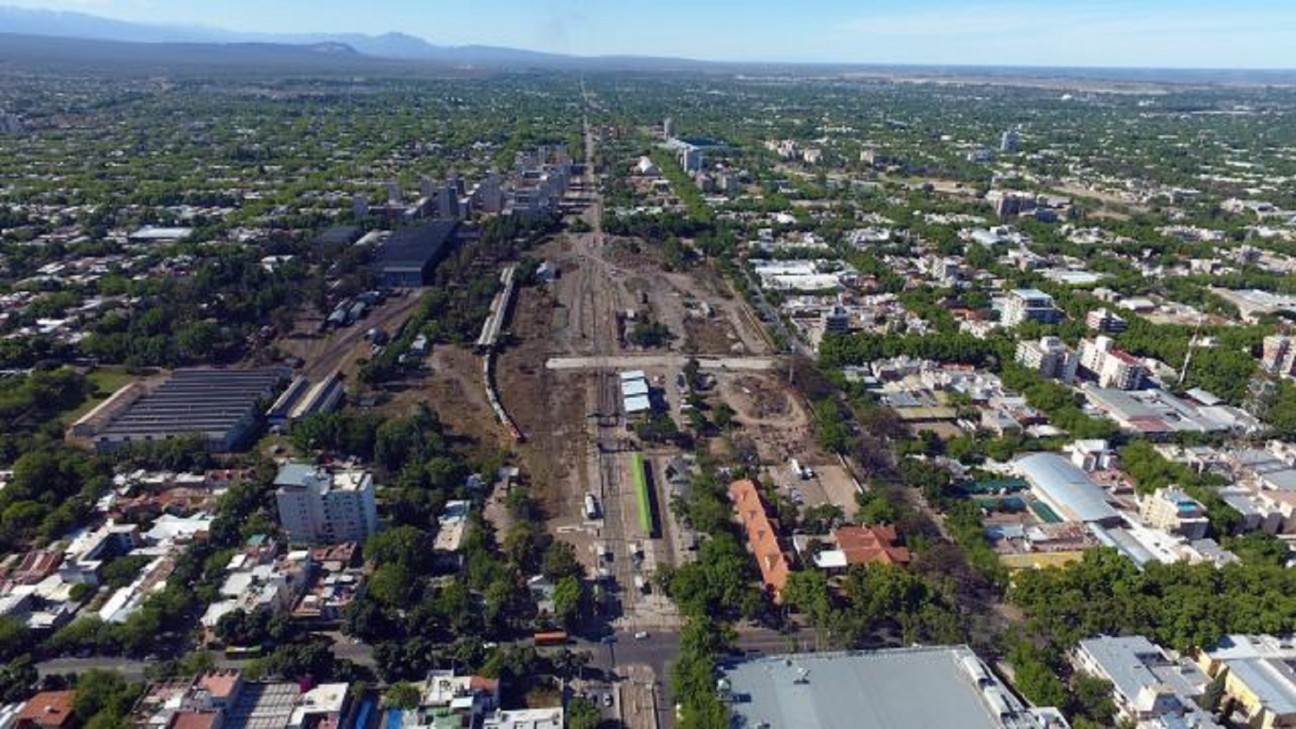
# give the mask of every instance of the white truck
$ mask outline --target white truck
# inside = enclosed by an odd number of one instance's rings
[[[800,480],[808,480],[814,477],[813,471],[799,462],[796,458],[792,458],[789,464],[793,475]]]

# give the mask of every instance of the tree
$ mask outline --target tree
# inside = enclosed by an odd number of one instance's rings
[[[384,703],[387,707],[404,710],[412,710],[419,707],[421,700],[421,691],[417,686],[406,682],[399,682],[392,685],[383,696]]]
[[[14,617],[0,617],[0,661],[8,661],[29,651],[33,645],[32,634],[26,624]]]
[[[348,635],[368,641],[373,641],[392,634],[393,626],[391,620],[380,605],[374,600],[362,598],[354,600],[344,609],[343,618],[343,632]]]
[[[593,658],[588,651],[572,651],[568,649],[563,649],[551,658],[555,675],[568,680],[581,678],[584,669]]]
[[[850,436],[845,417],[836,401],[828,398],[813,403],[812,410],[817,438],[821,447],[828,451],[841,454],[846,452],[849,446]]]
[[[841,507],[834,504],[820,504],[807,508],[801,519],[801,529],[807,533],[814,534],[827,534],[845,522],[845,515]]]
[[[1072,687],[1076,702],[1078,711],[1102,726],[1110,725],[1116,712],[1116,708],[1112,695],[1112,682],[1084,672],[1079,672],[1073,678]]]
[[[665,443],[676,441],[680,435],[678,427],[673,418],[667,413],[655,412],[646,418],[635,423],[634,428],[635,433],[641,440],[657,443]]]
[[[560,624],[569,629],[575,626],[582,617],[585,609],[586,597],[584,585],[579,579],[573,576],[567,576],[558,581],[555,586],[553,599],[555,618]]]
[[[1205,688],[1201,701],[1201,707],[1206,711],[1214,713],[1220,710],[1226,690],[1227,668],[1223,666]]]
[[[515,566],[524,574],[531,574],[537,571],[540,561],[545,536],[533,522],[516,522],[509,529],[504,538],[502,546],[504,553]]]
[[[31,656],[24,655],[16,658],[0,668],[0,702],[9,703],[16,703],[26,699],[30,695],[32,688],[39,680],[38,672]]]
[[[569,702],[567,712],[567,729],[597,729],[602,723],[602,716],[598,708],[590,699],[583,697],[577,697]]]
[[[402,563],[394,562],[380,565],[369,581],[368,593],[381,604],[391,608],[409,608],[416,602],[421,588],[421,582],[417,575]]]
[[[815,629],[817,647],[825,647],[830,643],[836,622],[837,613],[827,579],[822,571],[815,569],[793,572],[783,592],[783,597],[785,604],[806,615]]]
[[[119,672],[96,669],[91,669],[80,676],[76,683],[73,704],[74,713],[88,723],[96,719],[101,722],[124,718],[130,711],[143,686],[128,683]]]
[[[559,540],[554,540],[545,551],[542,568],[542,574],[548,579],[556,583],[569,576],[580,578],[584,577],[584,568],[576,558],[575,551],[570,543]]]
[[[531,594],[520,581],[515,572],[508,572],[493,580],[484,591],[484,615],[488,629],[502,632],[510,629],[516,620],[524,619],[534,615],[534,604],[531,600]]]
[[[268,658],[267,667],[271,672],[290,680],[309,678],[320,680],[328,680],[333,674],[335,659],[330,646],[322,642],[310,642],[306,643],[281,646]]]
[[[1023,640],[1012,652],[1009,657],[1014,670],[1014,683],[1024,696],[1037,706],[1061,707],[1065,705],[1067,699],[1066,688],[1055,672],[1044,659],[1039,650]]]
[[[381,565],[400,564],[415,570],[425,567],[431,562],[433,553],[431,539],[427,533],[413,526],[397,526],[379,533],[369,539],[365,545],[365,556]]]
[[[712,409],[712,419],[717,427],[723,431],[726,431],[733,427],[736,413],[733,408],[726,403],[721,402]]]
[[[240,646],[248,646],[261,645],[267,641],[269,615],[267,611],[260,610],[249,613],[241,609],[235,609],[221,616],[216,625],[215,633],[218,638],[227,645]]]

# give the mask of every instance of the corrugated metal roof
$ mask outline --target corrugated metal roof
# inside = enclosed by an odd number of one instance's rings
[[[966,645],[864,652],[807,654],[772,656],[741,662],[724,672],[732,687],[732,713],[749,728],[764,725],[779,729],[890,729],[897,727],[957,727],[964,729],[1038,728],[1043,725],[1002,688]],[[981,667],[979,686],[962,659]]]
[[[646,395],[642,395],[625,398],[624,403],[624,407],[627,414],[632,414],[644,412],[651,410],[651,403],[649,399]]]
[[[1296,712],[1296,672],[1284,661],[1272,658],[1251,658],[1227,661],[1228,670],[1259,698],[1265,708],[1279,715],[1289,715]]]
[[[1120,519],[1119,513],[1107,503],[1105,491],[1090,479],[1086,473],[1061,456],[1050,453],[1038,453],[1022,456],[1016,460],[1017,467],[1038,493],[1050,504],[1072,520],[1087,522],[1100,522]]]

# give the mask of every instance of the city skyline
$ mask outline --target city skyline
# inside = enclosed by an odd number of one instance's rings
[[[1296,7],[1273,0],[1244,0],[1226,5],[1198,0],[1142,0],[1120,3],[1104,0],[1076,6],[1064,4],[1043,12],[1038,3],[1010,0],[972,4],[942,0],[920,2],[823,0],[810,9],[769,1],[713,0],[700,7],[678,0],[666,0],[646,5],[596,4],[574,0],[494,0],[434,7],[411,0],[382,0],[359,11],[353,2],[286,0],[271,5],[235,0],[214,5],[186,1],[128,0],[8,0],[7,6],[78,12],[137,23],[219,29],[244,33],[408,33],[442,45],[482,44],[584,56],[623,55],[689,58],[707,61],[1196,68],[1296,68]]]

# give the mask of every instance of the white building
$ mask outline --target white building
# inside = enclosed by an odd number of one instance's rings
[[[494,714],[486,716],[483,725],[483,729],[562,729],[565,725],[563,707],[552,708],[509,710],[497,710]]]
[[[1088,328],[1102,333],[1118,333],[1127,329],[1127,323],[1121,316],[1105,308],[1100,308],[1088,313],[1086,317],[1086,324]]]
[[[334,472],[308,464],[290,463],[282,467],[274,482],[280,522],[292,542],[318,543],[362,542],[377,532],[378,523],[372,474],[356,469]]]
[[[1080,348],[1080,365],[1097,379],[1099,386],[1103,388],[1123,390],[1135,390],[1141,388],[1147,373],[1146,369],[1138,359],[1116,348],[1114,343],[1109,337],[1100,336],[1095,339],[1082,341]]]
[[[1217,729],[1220,725],[1196,703],[1209,682],[1209,677],[1193,663],[1185,659],[1173,659],[1163,650],[1144,637],[1138,636],[1116,638],[1105,636],[1081,641],[1074,652],[1074,663],[1077,669],[1112,683],[1112,697],[1121,718],[1144,727],[1179,727],[1183,729]]]
[[[1056,307],[1053,297],[1046,293],[1035,289],[1020,289],[1010,292],[1004,308],[1002,320],[1004,325],[1011,327],[1030,320],[1047,324],[1056,323],[1063,319],[1063,312]]]
[[[1039,341],[1024,341],[1018,344],[1016,359],[1022,365],[1046,378],[1059,380],[1065,383],[1074,381],[1079,362],[1077,355],[1068,348],[1059,337],[1042,337]]]
[[[1143,498],[1140,505],[1140,519],[1148,526],[1192,540],[1204,539],[1209,528],[1209,523],[1204,506],[1178,488],[1162,488]]]

